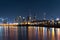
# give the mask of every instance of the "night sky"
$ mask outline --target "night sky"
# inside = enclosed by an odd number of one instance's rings
[[[37,18],[39,18],[37,17],[42,18],[43,18],[43,14],[46,13],[46,18],[50,19],[52,15],[53,19],[54,18],[60,17],[60,0],[0,0],[0,17],[5,17],[12,18],[18,16],[23,16],[21,17],[25,16],[25,17],[29,15],[30,14],[33,16],[35,13]]]

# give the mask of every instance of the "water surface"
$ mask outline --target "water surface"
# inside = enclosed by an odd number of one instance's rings
[[[31,26],[27,27],[28,26],[0,26],[0,40],[60,40],[60,28],[51,28],[41,27],[37,27],[33,26],[35,27]]]

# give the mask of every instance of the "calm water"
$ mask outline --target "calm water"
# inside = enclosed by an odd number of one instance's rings
[[[22,27],[24,26],[0,26],[0,40],[60,40],[60,29],[58,28],[49,28],[41,27],[37,27],[29,26],[27,29],[27,26]]]

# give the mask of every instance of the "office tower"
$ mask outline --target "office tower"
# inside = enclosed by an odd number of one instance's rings
[[[14,20],[15,23],[21,23],[22,21],[22,17],[21,16],[17,16]]]

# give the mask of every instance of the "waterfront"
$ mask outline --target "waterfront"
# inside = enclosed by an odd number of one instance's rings
[[[1,26],[0,27],[0,40],[60,40],[60,28],[52,28],[40,27],[35,27],[29,26],[28,28],[25,26],[3,26],[5,27]]]

